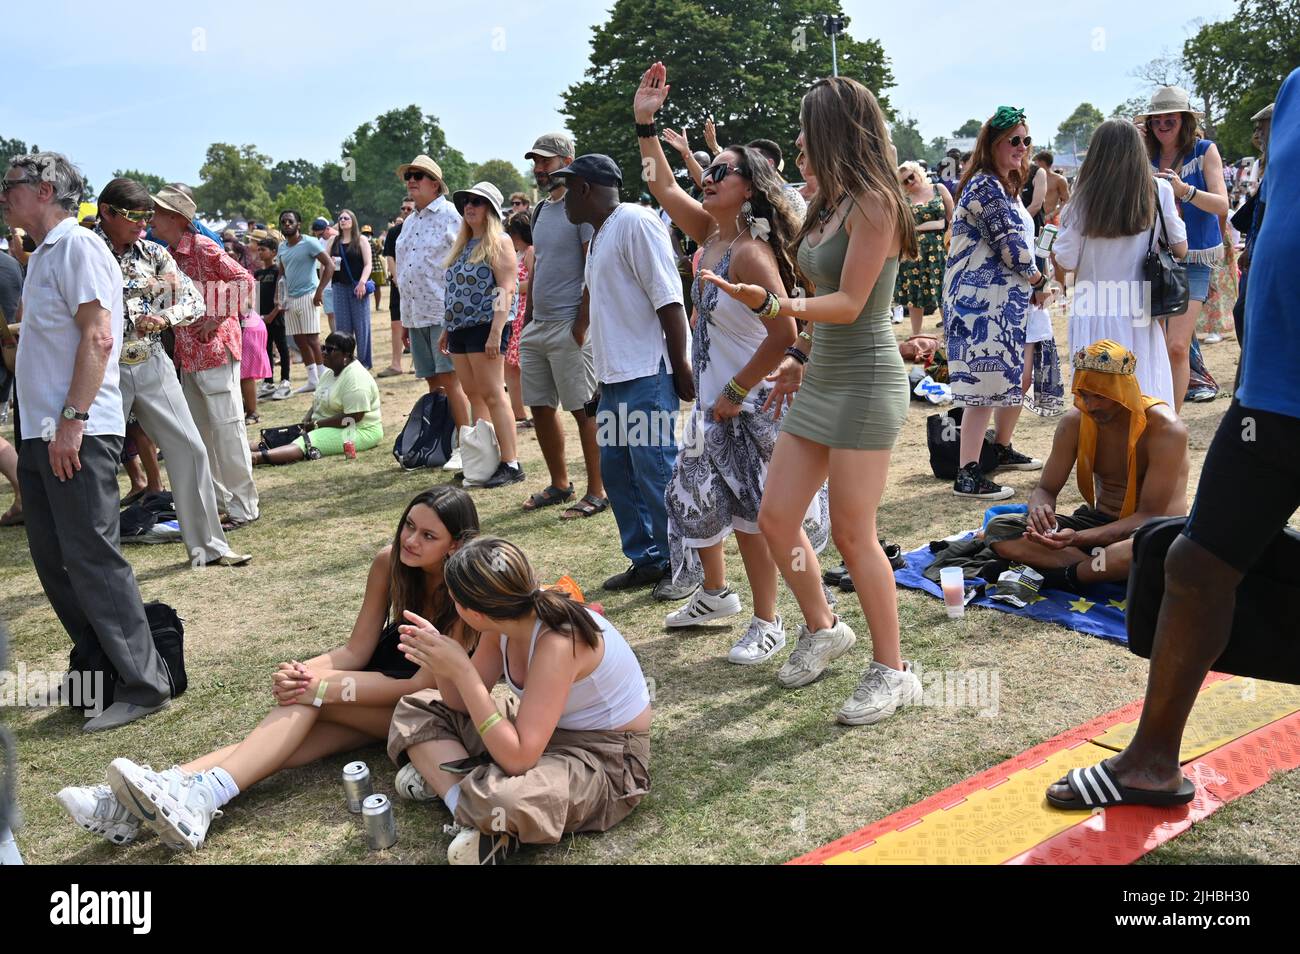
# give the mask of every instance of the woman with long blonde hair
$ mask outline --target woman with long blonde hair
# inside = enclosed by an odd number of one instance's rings
[[[456,375],[469,400],[475,420],[486,417],[492,423],[500,449],[501,463],[484,486],[494,488],[523,481],[524,471],[518,461],[514,414],[505,391],[502,335],[514,307],[518,278],[518,263],[514,247],[502,224],[502,195],[495,185],[485,181],[455,193],[452,200],[462,217],[460,230],[446,260],[445,326],[437,347],[452,358]]]
[[[781,296],[757,284],[734,283],[705,269],[700,275],[769,321],[791,316],[811,324],[769,380],[775,384],[766,404],[781,409],[794,396],[768,470],[767,487],[780,489],[764,495],[758,523],[773,557],[804,616],[796,648],[778,672],[778,682],[789,689],[809,684],[855,644],[857,634],[830,609],[802,520],[823,482],[828,481],[831,534],[853,579],[872,637],[873,661],[836,717],[845,724],[870,724],[888,717],[921,694],[921,683],[901,654],[894,574],[877,537],[876,514],[883,495],[891,452],[907,412],[910,388],[889,317],[899,257],[919,254],[913,216],[897,175],[895,157],[883,113],[871,92],[853,79],[838,77],[817,81],[802,99],[798,145],[819,185],[796,239],[798,268],[816,287],[814,298]]]

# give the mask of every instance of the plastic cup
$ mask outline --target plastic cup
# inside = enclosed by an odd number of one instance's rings
[[[940,570],[940,583],[942,588],[945,604],[949,618],[959,618],[964,616],[964,575],[961,567],[945,567]]]

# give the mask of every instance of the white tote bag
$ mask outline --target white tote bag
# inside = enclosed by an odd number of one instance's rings
[[[460,444],[462,465],[464,477],[467,482],[485,483],[493,476],[501,461],[500,450],[492,424],[488,420],[479,419],[473,427],[465,426],[460,429]]]

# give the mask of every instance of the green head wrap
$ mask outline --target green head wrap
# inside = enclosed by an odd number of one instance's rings
[[[1025,113],[1023,109],[1006,106],[999,106],[990,122],[991,127],[998,130],[1004,130],[1023,123],[1025,119]]]

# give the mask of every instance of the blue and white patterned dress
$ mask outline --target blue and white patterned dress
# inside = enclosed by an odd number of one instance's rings
[[[980,172],[970,179],[955,208],[948,260],[946,264],[943,311],[949,367],[949,382],[956,402],[969,407],[1016,407],[1023,402],[1022,380],[1027,326],[1027,313],[1032,293],[1027,277],[1035,270],[1034,253],[1023,237],[1016,199],[1008,196],[995,176]]]

